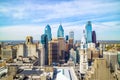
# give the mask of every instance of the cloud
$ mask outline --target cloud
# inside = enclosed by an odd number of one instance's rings
[[[106,36],[102,37],[103,38],[99,37],[100,36],[104,34],[101,34],[101,32],[106,33],[110,33],[111,30],[118,32],[119,29],[120,31],[120,24],[119,26],[120,21],[119,17],[120,17],[119,7],[120,3],[120,1],[116,0],[105,1],[103,0],[98,1],[92,0],[88,0],[86,1],[80,0],[60,1],[57,2],[57,1],[53,3],[51,1],[50,3],[42,2],[30,0],[30,2],[23,0],[25,1],[19,2],[21,3],[16,2],[16,4],[14,4],[11,2],[0,3],[0,21],[1,23],[5,23],[4,25],[0,27],[0,39],[24,39],[25,36],[30,35],[34,36],[35,39],[40,39],[40,36],[43,32],[44,34],[44,29],[45,25],[50,23],[52,29],[53,37],[56,37],[56,35],[59,24],[60,23],[57,23],[61,21],[64,29],[65,30],[65,34],[69,34],[69,31],[73,30],[75,33],[75,39],[79,40],[80,38],[81,40],[82,32],[82,31],[85,25],[88,20],[92,21],[93,29],[94,31],[95,29],[98,34],[98,39],[106,38]],[[9,22],[9,26],[5,26],[7,25],[7,22]],[[115,39],[118,39],[116,36]]]
[[[119,3],[117,2],[108,2],[103,4],[103,2],[98,2],[93,0],[93,1],[78,1],[74,0],[76,1],[62,2],[54,4],[46,4],[48,3],[42,4],[29,2],[25,2],[22,4],[15,5],[15,6],[11,4],[12,5],[8,4],[4,5],[4,4],[0,6],[1,10],[0,11],[2,13],[6,13],[7,10],[8,13],[4,15],[8,15],[16,19],[19,18],[17,19],[22,19],[26,18],[33,17],[33,22],[40,22],[49,20],[57,18],[61,18],[62,19],[73,16],[73,17],[77,15],[79,15],[81,18],[82,20],[82,16],[85,17],[83,16],[92,15],[94,18],[94,15],[99,15],[99,16],[103,14],[114,12],[116,12],[117,11],[119,7]],[[34,18],[36,15],[37,17],[34,20]],[[111,9],[108,9],[109,8]]]

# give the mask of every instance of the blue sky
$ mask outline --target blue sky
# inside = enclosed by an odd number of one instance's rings
[[[0,0],[0,40],[24,40],[27,35],[29,35],[33,36],[34,39],[39,40],[41,35],[44,33],[44,29],[47,24],[51,24],[50,25],[52,29],[53,38],[55,38],[57,34],[57,31],[58,27],[60,24],[61,23],[63,27],[66,35],[72,30],[74,31],[75,37],[76,40],[80,40],[82,36],[82,31],[84,28],[87,21],[91,21],[92,23],[92,29],[96,31],[97,39],[100,40],[120,40],[120,6],[120,0]]]

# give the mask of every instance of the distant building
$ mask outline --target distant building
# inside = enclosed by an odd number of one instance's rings
[[[91,21],[88,21],[85,27],[85,32],[87,40],[87,43],[91,43],[92,41],[92,28]]]
[[[59,59],[62,64],[65,60],[64,61],[65,55],[65,48],[66,44],[64,38],[65,37],[62,37],[58,38],[59,51]]]
[[[2,55],[2,59],[6,59],[7,60],[16,58],[16,49],[13,48],[13,46],[6,46],[1,49],[2,52],[1,57]]]
[[[96,58],[93,63],[92,67],[88,70],[86,75],[85,76],[85,80],[115,80],[117,79],[113,78],[111,73],[110,72],[108,66],[107,68],[106,60],[102,58]]]
[[[118,59],[117,57],[119,66],[120,69],[120,52],[118,52]]]
[[[0,45],[0,60],[1,58],[1,43]]]
[[[59,38],[60,37],[64,37],[64,30],[61,24],[60,23],[57,33],[57,37]]]
[[[34,56],[38,57],[37,46],[37,45],[33,43],[33,39],[32,36],[27,36],[26,39],[26,44],[18,44],[17,53],[17,58],[20,56],[26,57],[30,57]]]
[[[92,42],[96,44],[96,32],[94,31],[92,31]]]
[[[87,74],[86,73],[87,69],[88,71],[88,66],[87,53],[87,49],[86,36],[84,30],[83,32],[83,36],[81,40],[81,47],[79,52],[80,54],[80,71],[81,75]]]
[[[44,66],[45,64],[45,48],[43,44],[39,44],[38,51],[39,51],[38,54],[39,64],[40,66]]]
[[[73,39],[74,41],[74,33],[75,32],[71,31],[69,33],[69,39]]]
[[[45,34],[47,35],[48,39],[49,42],[50,40],[51,42],[52,38],[51,28],[49,24],[45,27]]]
[[[69,36],[67,34],[65,37],[66,42],[68,42]]]
[[[27,36],[26,39],[26,44],[33,44],[33,37],[31,36]]]
[[[0,60],[0,67],[5,67],[6,65],[6,61],[4,60]]]
[[[72,47],[73,48],[74,41],[71,37],[71,39],[69,39],[69,51]]]
[[[45,65],[48,65],[48,36],[45,34],[44,33],[41,37],[41,44],[44,45],[45,53]]]
[[[49,42],[49,47],[48,45],[49,50],[48,59],[49,65],[51,65],[55,63],[58,63],[59,61],[59,52],[58,54],[59,50],[58,40],[57,39],[53,39],[53,40]]]
[[[119,64],[118,63],[117,56],[117,52],[103,52],[103,58],[105,58],[107,62],[107,66],[111,68],[113,70],[115,70],[115,65]]]
[[[77,55],[76,51],[72,48],[70,51],[70,59],[75,62],[73,63],[76,64],[77,60]]]

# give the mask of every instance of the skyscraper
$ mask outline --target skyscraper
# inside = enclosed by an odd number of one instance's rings
[[[94,31],[92,31],[92,42],[95,43],[96,43],[96,32]]]
[[[72,31],[69,32],[69,37],[70,39],[74,39],[74,32]]]
[[[49,50],[48,59],[49,65],[51,65],[55,63],[58,63],[59,57],[59,53],[58,55],[59,51],[57,50],[59,50],[58,46],[59,48],[58,44],[58,40],[57,39],[53,39],[53,40],[49,42],[48,46]]]
[[[92,41],[92,28],[91,21],[88,21],[85,27],[85,32],[87,40],[87,43],[91,43]]]
[[[41,42],[43,46],[44,44],[45,54],[45,65],[48,65],[48,39],[47,34],[43,34],[41,37]]]
[[[66,42],[67,41],[68,41],[69,38],[67,34],[65,37]]]
[[[57,37],[59,38],[60,37],[64,37],[64,30],[61,24],[60,23],[57,33]]]
[[[65,46],[66,48],[65,44],[66,46],[65,42],[64,37],[59,37],[58,40],[59,52],[59,59],[60,63],[63,63],[64,62],[65,54]]]
[[[48,41],[51,41],[52,39],[52,37],[50,25],[47,25],[45,28],[45,34],[47,35],[48,39]]]

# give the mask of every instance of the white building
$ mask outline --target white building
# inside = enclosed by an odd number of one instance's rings
[[[81,74],[85,74],[88,69],[88,65],[87,56],[87,48],[86,39],[84,31],[83,34],[84,34],[81,40],[81,48],[79,52],[80,54],[80,72]]]
[[[33,43],[33,38],[31,36],[27,36],[26,39],[26,44],[20,44],[18,45],[17,54],[17,59],[19,56],[28,57],[32,57],[33,56],[38,57],[38,56],[37,52],[38,54],[37,49],[37,45]]]
[[[40,66],[44,66],[45,64],[45,49],[43,44],[39,44],[39,51],[41,52],[38,52],[38,58],[40,62],[39,61],[40,65]]]

